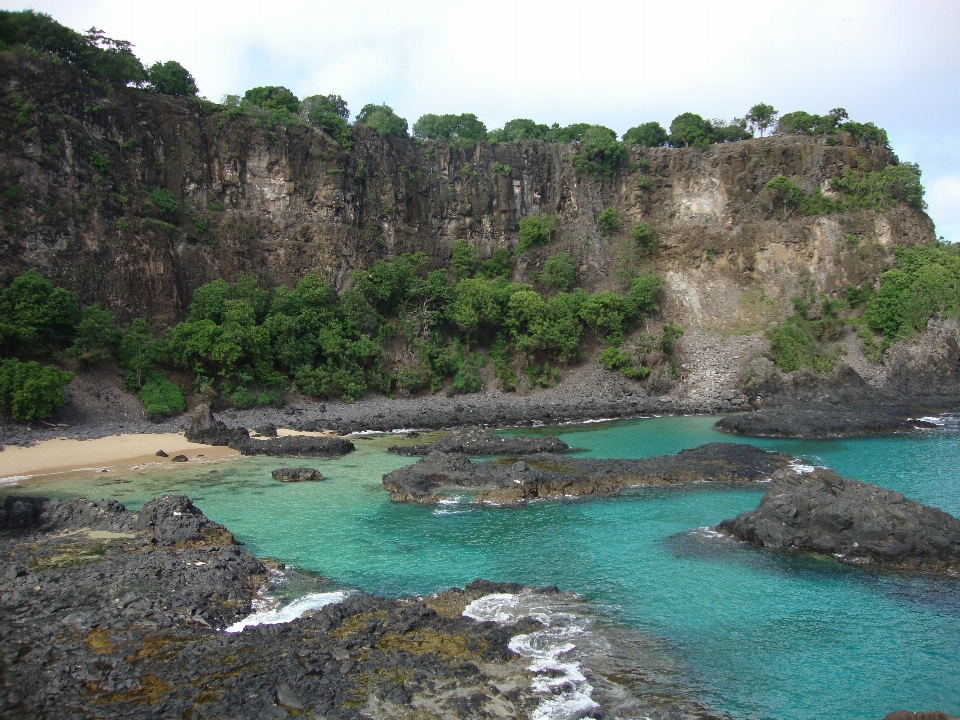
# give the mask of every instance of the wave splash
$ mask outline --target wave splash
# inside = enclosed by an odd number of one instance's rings
[[[225,632],[235,633],[243,631],[245,628],[260,625],[280,624],[290,622],[298,618],[309,610],[319,609],[327,605],[341,602],[346,597],[346,593],[337,591],[324,593],[310,593],[286,605],[278,607],[269,607],[267,602],[261,601],[254,601],[255,612],[226,628]]]
[[[581,663],[575,659],[576,651],[603,643],[602,639],[591,633],[592,619],[581,615],[564,611],[561,602],[549,596],[526,591],[519,593],[498,593],[487,595],[469,604],[461,614],[479,621],[492,621],[502,624],[510,624],[524,617],[531,617],[544,625],[542,630],[512,637],[508,647],[520,656],[531,660],[528,668],[535,676],[531,684],[533,692],[546,695],[532,715],[533,720],[573,720],[601,707],[591,697],[593,687],[581,670]]]

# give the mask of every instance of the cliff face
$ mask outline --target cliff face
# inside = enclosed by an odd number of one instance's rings
[[[541,212],[559,216],[558,231],[550,245],[530,250],[517,259],[514,280],[528,281],[551,253],[570,251],[586,289],[615,288],[628,271],[652,270],[667,279],[664,315],[684,325],[744,332],[761,328],[788,308],[788,298],[805,285],[831,293],[873,277],[889,263],[891,246],[933,241],[933,223],[924,214],[901,205],[885,212],[861,211],[811,217],[776,215],[765,202],[764,184],[776,175],[794,176],[807,189],[829,189],[829,180],[862,158],[872,170],[896,161],[887,149],[859,147],[846,135],[842,145],[828,146],[800,136],[766,138],[698,149],[631,149],[628,162],[607,181],[581,175],[573,167],[576,146],[533,142],[476,146],[466,151],[378,135],[359,127],[349,153],[323,133],[301,124],[285,127],[171,97],[93,85],[69,67],[5,54],[0,56],[0,281],[7,282],[29,266],[77,293],[83,302],[99,302],[125,319],[143,315],[156,324],[170,324],[184,316],[195,288],[216,278],[232,279],[240,270],[257,274],[266,285],[291,284],[313,269],[342,289],[351,271],[404,252],[424,251],[434,266],[446,265],[456,238],[471,240],[484,260],[497,249],[516,247],[519,219]],[[628,229],[638,220],[651,223],[659,247],[649,255],[636,253]],[[595,221],[607,206],[619,210],[623,228],[604,238]],[[158,188],[170,190],[181,210],[163,214],[148,197]]]

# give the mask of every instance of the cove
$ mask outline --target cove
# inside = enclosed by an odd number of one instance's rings
[[[395,438],[356,439],[357,452],[337,460],[309,461],[329,479],[320,483],[281,484],[270,479],[270,471],[290,461],[256,457],[204,468],[188,467],[148,475],[101,476],[78,483],[46,479],[20,491],[59,496],[115,497],[132,508],[163,492],[186,492],[209,517],[230,527],[249,550],[331,578],[337,584],[391,596],[428,593],[480,577],[536,585],[557,585],[589,600],[610,634],[634,632],[656,637],[678,663],[677,685],[714,709],[737,718],[878,718],[895,709],[960,711],[960,580],[849,569],[828,558],[767,553],[717,538],[702,529],[756,506],[764,487],[635,490],[615,497],[564,502],[541,502],[515,509],[472,507],[461,503],[430,507],[392,504],[378,483],[382,474],[412,460],[383,452]],[[641,457],[667,453],[713,441],[745,442],[795,455],[960,515],[960,429],[953,419],[941,428],[897,435],[814,441],[735,438],[713,431],[711,417],[672,417],[515,431],[558,435],[581,454],[598,457]],[[640,656],[621,660],[642,664]]]

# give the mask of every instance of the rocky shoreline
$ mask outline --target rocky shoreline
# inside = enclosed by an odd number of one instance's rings
[[[113,500],[96,503],[80,498],[64,501],[11,496],[6,499],[0,519],[3,589],[0,593],[0,715],[6,718],[163,718],[172,717],[257,719],[296,716],[342,720],[375,717],[513,718],[533,716],[545,701],[563,701],[569,683],[554,682],[551,667],[535,669],[510,641],[542,630],[542,623],[523,613],[506,622],[494,622],[467,610],[485,599],[534,599],[538,609],[565,598],[556,588],[534,589],[479,580],[426,598],[387,599],[349,591],[287,623],[244,625],[258,588],[266,581],[270,565],[241,550],[227,529],[209,520],[184,496],[163,496],[132,513]],[[639,707],[608,681],[600,677],[589,717],[611,717],[606,708]],[[660,693],[651,702],[680,718],[717,718],[690,699]],[[539,673],[546,673],[548,693],[534,683]]]
[[[791,458],[743,444],[712,443],[671,455],[640,459],[613,459],[573,458],[561,455],[543,453],[474,463],[463,453],[432,452],[415,463],[383,475],[382,484],[395,502],[439,503],[442,497],[434,491],[441,488],[462,487],[477,489],[472,502],[499,505],[513,505],[532,500],[609,494],[631,487],[667,487],[706,482],[717,483],[747,483],[762,480],[791,463]]]

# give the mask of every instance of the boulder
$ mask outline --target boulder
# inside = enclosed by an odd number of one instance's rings
[[[852,564],[880,563],[894,565],[960,565],[960,520],[942,511],[905,498],[902,494],[853,479],[845,479],[831,470],[819,468],[812,472],[800,474],[788,468],[773,474],[772,483],[756,509],[720,523],[716,529],[760,547],[828,553]]]
[[[254,428],[254,433],[261,437],[277,437],[277,427],[273,424],[266,424]]]
[[[356,448],[352,442],[342,437],[317,436],[299,436],[294,435],[262,440],[245,438],[242,443],[230,446],[240,451],[244,455],[265,455],[277,457],[305,457],[309,458],[328,457],[338,457],[352,451]]]
[[[301,466],[300,468],[283,468],[272,470],[272,478],[281,482],[293,482],[316,481],[324,480],[324,478],[318,470]]]
[[[228,428],[225,423],[215,417],[211,411],[209,405],[201,404],[196,407],[191,415],[191,424],[189,429],[185,432],[185,436],[188,441],[215,446],[227,446],[237,449],[240,444],[250,436],[246,428]]]
[[[181,463],[188,462],[188,456],[181,454],[174,456],[171,460],[171,462]]]

